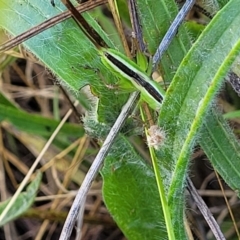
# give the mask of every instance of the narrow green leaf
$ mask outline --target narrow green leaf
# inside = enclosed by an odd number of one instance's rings
[[[174,224],[179,226],[179,222],[183,220],[183,191],[185,187],[185,178],[190,155],[196,139],[198,132],[211,105],[213,99],[220,87],[224,77],[240,50],[240,31],[239,27],[240,17],[240,13],[238,9],[240,2],[239,0],[232,0],[218,13],[202,33],[201,35],[182,62],[167,92],[165,100],[161,110],[159,118],[160,124],[167,133],[167,140],[165,146],[159,154],[159,158],[167,159],[168,163],[164,162],[164,164],[160,163],[166,174],[166,179],[171,179],[172,181],[169,191],[169,203],[172,213]],[[178,239],[184,239],[184,232],[178,232]],[[181,230],[176,226],[176,232]],[[166,181],[166,189],[168,186],[168,181]]]
[[[42,177],[42,173],[40,172],[38,172],[38,173],[33,181],[30,183],[25,192],[22,192],[18,197],[14,203],[14,204],[10,209],[8,213],[5,217],[0,223],[0,226],[2,226],[7,223],[15,219],[28,210],[32,204],[35,198],[41,182]],[[6,200],[8,201],[2,202],[0,204],[0,214],[1,214],[9,202],[11,200]]]
[[[18,108],[2,93],[0,93],[0,104],[3,105],[13,108]]]
[[[235,111],[229,112],[224,114],[224,118],[226,119],[230,119],[239,118],[240,116],[240,110]]]
[[[143,29],[144,39],[147,45],[149,53],[153,54],[156,50],[161,40],[167,31],[170,25],[178,12],[178,7],[175,0],[164,0],[156,2],[157,1],[141,0],[137,0],[137,4],[139,15],[141,19],[141,24]],[[179,29],[176,38],[172,42],[163,57],[160,64],[161,73],[165,82],[168,83],[171,81],[180,63],[191,45],[189,36],[183,24]]]
[[[55,130],[59,123],[60,122],[53,119],[52,119],[40,116],[40,115],[29,113],[10,107],[0,104],[0,122],[3,121],[8,121],[18,128],[29,133],[30,133],[46,137],[50,137],[54,130]],[[79,137],[83,136],[84,132],[83,128],[79,125],[70,124],[66,122],[60,131],[60,135],[62,135],[74,137]]]
[[[240,147],[239,142],[236,138],[232,131],[222,116],[212,109],[210,114],[207,117],[204,122],[200,137],[199,142],[214,168],[221,176],[231,188],[237,192],[239,196],[240,186],[240,171],[239,167],[240,157]]]

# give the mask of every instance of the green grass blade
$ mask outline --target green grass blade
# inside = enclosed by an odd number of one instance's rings
[[[23,131],[33,134],[40,135],[38,136],[50,137],[54,130],[55,130],[59,123],[59,121],[41,116],[36,114],[32,114],[10,107],[0,104],[0,122],[3,121],[7,121],[11,123],[16,127]],[[73,124],[65,123],[63,127],[61,129],[59,133],[61,137],[66,136],[76,137],[80,137],[84,135],[84,130],[81,126]]]
[[[8,212],[8,214],[3,219],[0,223],[0,226],[2,226],[9,222],[13,220],[28,210],[32,204],[35,198],[41,182],[42,177],[42,173],[40,172],[39,171],[36,177],[29,185],[26,190],[26,191],[21,193],[16,200],[13,205]],[[10,200],[8,200],[4,202],[1,202],[0,207],[0,214],[1,214],[8,204]]]
[[[232,131],[222,116],[218,114],[219,113],[211,109],[211,114],[209,114],[204,122],[203,127],[201,130],[201,135],[199,142],[214,168],[221,176],[229,186],[239,194],[240,187],[240,172],[239,168],[240,156],[240,147],[239,142],[236,138]]]

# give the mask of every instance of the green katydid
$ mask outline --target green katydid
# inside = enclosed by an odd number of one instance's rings
[[[151,108],[155,110],[159,110],[162,101],[164,96],[164,91],[159,84],[148,77],[147,74],[142,71],[138,65],[119,52],[115,50],[111,49],[105,49],[100,49],[101,59],[104,65],[119,77],[124,80],[130,81],[135,88],[139,91],[141,95],[141,99],[148,103]]]
[[[78,11],[74,7],[69,0],[62,0],[62,1],[72,13],[73,17],[76,22],[97,48],[99,51],[102,63],[112,72],[123,81],[130,81],[133,87],[140,92],[141,99],[149,104],[150,107],[155,110],[159,110],[162,101],[164,96],[164,91],[159,84],[148,77],[146,73],[142,71],[140,67],[134,62],[130,60],[124,55],[116,50],[111,49],[107,49],[105,43],[95,30],[91,28],[85,20]]]

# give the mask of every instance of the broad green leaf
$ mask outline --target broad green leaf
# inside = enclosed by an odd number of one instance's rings
[[[55,26],[37,35],[24,43],[25,47],[32,52],[54,73],[72,90],[77,91],[83,86],[94,80],[99,80],[93,70],[83,68],[87,65],[96,70],[99,66],[99,60],[97,57],[97,50],[79,29],[76,24],[73,24],[72,20],[68,20],[63,23]],[[56,1],[56,7],[52,7],[49,1],[39,0],[41,1],[30,1],[26,2],[22,1],[0,1],[0,7],[1,11],[0,20],[0,25],[14,36],[19,34],[62,12],[64,8],[60,1]],[[79,81],[79,79],[84,79],[84,81]],[[16,18],[18,22],[16,25]]]
[[[94,93],[101,98],[98,107],[99,121],[112,122],[121,109],[122,105],[126,100],[125,94],[119,94],[116,98],[115,89],[110,91],[105,84],[116,84],[117,80],[104,66],[100,61],[100,57],[97,50],[86,36],[82,32],[74,21],[71,19],[56,25],[25,42],[24,46],[28,49],[48,68],[57,76],[61,84],[78,95],[79,89],[86,85],[90,84]],[[24,2],[20,1],[8,1],[0,0],[0,26],[7,30],[11,34],[15,36],[27,30],[56,15],[66,9],[60,1],[56,1],[56,7],[53,7],[48,0],[35,0]],[[100,34],[107,43],[109,47],[114,48],[113,44],[99,26],[96,21],[93,20],[89,14],[85,13],[84,16],[90,23]],[[114,107],[109,110],[109,100]],[[16,18],[18,22],[16,25]]]
[[[110,153],[105,160],[104,166],[102,170],[102,174],[104,182],[103,187],[103,194],[105,203],[113,217],[127,238],[128,239],[165,239],[166,231],[159,197],[157,190],[156,182],[152,168],[137,154],[126,138],[121,135],[115,143]]]
[[[20,193],[20,194],[16,200],[13,205],[10,209],[5,217],[0,223],[0,226],[2,226],[7,223],[15,219],[21,215],[28,210],[34,201],[35,198],[41,182],[42,177],[42,173],[40,172],[38,172],[38,173],[33,181],[30,183],[25,192]],[[0,205],[0,214],[1,214],[8,204],[10,200],[6,200],[8,201],[1,202]]]

